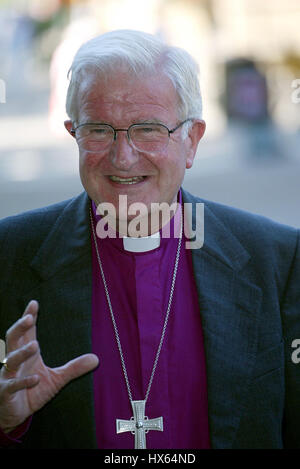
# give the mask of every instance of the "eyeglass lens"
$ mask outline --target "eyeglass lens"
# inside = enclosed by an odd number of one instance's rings
[[[168,129],[162,125],[158,124],[144,124],[142,125],[138,124],[129,127],[128,132],[129,140],[136,149],[143,151],[160,151],[168,144],[169,136]],[[88,151],[100,151],[109,147],[113,143],[115,132],[113,128],[107,125],[97,125],[87,124],[80,127],[76,130],[76,135],[78,142],[82,148]]]

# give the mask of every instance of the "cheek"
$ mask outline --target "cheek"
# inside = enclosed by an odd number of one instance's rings
[[[98,157],[100,156],[93,153],[84,153],[80,154],[80,169],[84,171],[89,172],[93,170],[98,166],[101,159],[101,158]]]
[[[185,150],[182,146],[177,146],[174,151],[169,153],[168,157],[162,161],[162,166],[164,169],[164,173],[170,177],[168,178],[175,183],[177,183],[177,180],[182,178],[184,174],[186,165]]]

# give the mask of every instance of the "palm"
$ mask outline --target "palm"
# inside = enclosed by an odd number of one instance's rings
[[[51,370],[50,368],[46,367],[40,355],[34,360],[34,363],[29,367],[27,363],[20,367],[20,371],[19,369],[15,376],[18,377],[34,374],[39,376],[39,381],[37,385],[31,388],[25,388],[11,395],[10,401],[8,404],[10,411],[18,416],[18,420],[21,416],[23,421],[30,415],[37,411],[59,391],[63,385],[61,383],[55,382],[55,370]]]

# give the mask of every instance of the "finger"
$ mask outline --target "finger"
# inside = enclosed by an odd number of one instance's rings
[[[7,354],[19,347],[21,339],[25,342],[29,342],[31,340],[35,340],[36,336],[35,331],[35,326],[37,315],[38,305],[36,301],[31,301],[26,308],[22,317],[11,326],[8,330],[6,334],[6,346]],[[28,332],[32,329],[31,333]],[[28,335],[26,338],[26,333]]]
[[[6,334],[6,349],[8,354],[18,348],[20,344],[20,340],[25,337],[24,336],[29,329],[33,326],[33,317],[30,315],[26,315],[21,318],[12,325],[8,330]]]
[[[34,355],[39,351],[39,346],[37,341],[32,341],[20,348],[15,351],[8,354],[6,358],[6,367],[4,367],[5,377],[9,373],[17,373],[18,369],[23,363]]]
[[[38,302],[35,300],[31,300],[27,305],[24,311],[23,316],[30,314],[35,317],[37,314],[39,306]]]
[[[17,392],[22,390],[31,388],[35,386],[39,383],[40,379],[39,375],[35,374],[35,375],[26,376],[26,377],[10,379],[6,381],[5,390],[8,394],[13,394]]]
[[[97,367],[99,363],[98,357],[94,354],[85,354],[70,361],[63,366],[55,369],[57,375],[60,382],[59,384],[61,387],[65,385],[70,381],[83,375],[91,371]]]
[[[5,357],[6,353],[6,345],[4,340],[0,339],[0,363],[2,362]]]
[[[39,305],[37,301],[35,300],[31,300],[28,304],[24,311],[23,316],[24,317],[28,315],[32,315],[33,321],[32,327],[27,330],[24,335],[23,339],[27,342],[34,340],[36,340],[36,325],[38,313]]]

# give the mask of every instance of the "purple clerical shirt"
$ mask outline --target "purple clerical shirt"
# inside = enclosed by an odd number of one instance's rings
[[[173,300],[163,345],[146,405],[145,415],[150,419],[163,416],[163,431],[149,431],[146,436],[147,448],[152,449],[167,448],[184,449],[210,448],[209,440],[205,359],[200,312],[192,266],[191,250],[185,248],[185,237],[183,237]],[[144,400],[161,334],[169,298],[178,241],[177,237],[168,238],[161,237],[160,246],[150,251],[142,252],[130,252],[124,249],[122,239],[117,237],[101,239],[96,238],[103,268],[118,329],[131,389],[133,400]],[[129,432],[116,434],[116,419],[131,419],[132,410],[124,377],[114,331],[101,276],[94,243],[92,238],[92,264],[93,268],[92,301],[92,350],[99,358],[100,364],[94,372],[94,390],[96,429],[98,447],[108,449],[134,449],[134,436]],[[171,233],[177,229],[179,210],[171,222]],[[95,227],[100,218],[93,204],[93,214]]]

